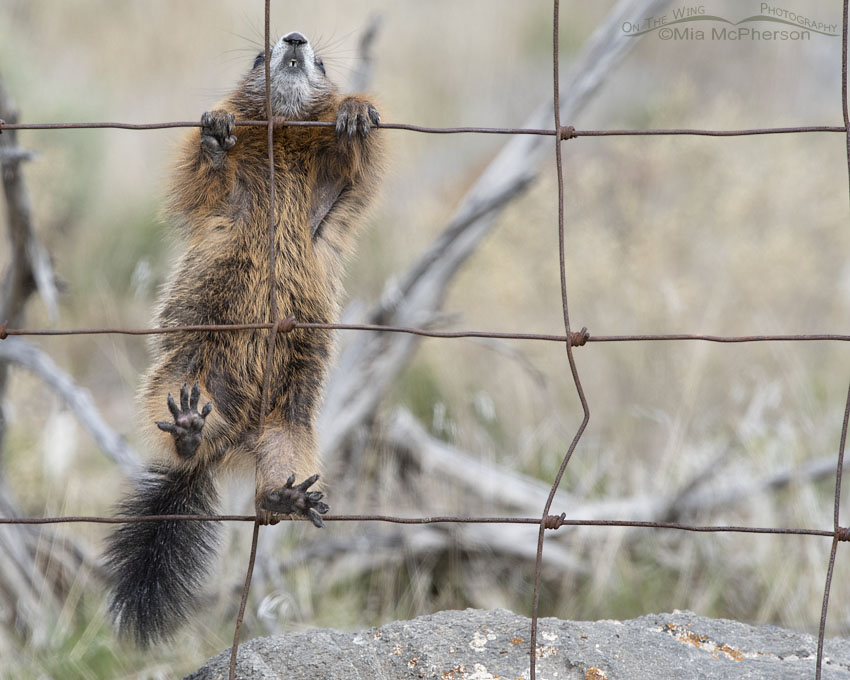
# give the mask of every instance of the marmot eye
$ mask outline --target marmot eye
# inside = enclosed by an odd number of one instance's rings
[[[326,75],[326,71],[324,66],[323,61],[321,58],[316,58],[314,63],[319,69],[322,73]]]
[[[265,56],[265,52],[260,52],[255,59],[252,68],[256,68],[260,65],[264,63]]]

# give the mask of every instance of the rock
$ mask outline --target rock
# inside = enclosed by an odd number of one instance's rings
[[[237,677],[241,680],[526,680],[529,676],[528,652],[531,620],[504,610],[485,611],[469,609],[465,611],[447,611],[357,632],[322,629],[248,641],[239,646]],[[540,621],[537,645],[537,679],[542,680],[727,680],[739,678],[797,680],[814,680],[817,638],[771,626],[752,626],[734,621],[704,618],[684,610],[668,614],[649,615],[626,621],[571,622],[548,617]],[[850,640],[826,640],[823,680],[850,680]],[[219,680],[228,678],[229,651],[216,656],[186,680]]]

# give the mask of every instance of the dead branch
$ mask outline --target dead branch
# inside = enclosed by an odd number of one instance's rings
[[[454,524],[398,527],[370,526],[356,533],[330,539],[320,537],[304,541],[281,562],[275,562],[275,569],[284,573],[307,564],[319,562],[329,565],[317,587],[326,590],[374,571],[399,566],[409,559],[421,562],[452,549],[471,555],[480,553],[493,562],[502,559],[508,564],[519,562],[533,564],[535,557],[533,542],[528,542],[529,527],[520,525]],[[536,516],[550,489],[548,484],[492,462],[484,463],[476,457],[430,435],[409,411],[399,408],[380,429],[387,446],[410,458],[426,478],[440,480],[462,490],[464,498],[475,497],[471,504],[477,507],[497,507],[499,512]],[[588,500],[560,490],[556,494],[553,512],[566,512],[570,519],[590,520],[625,519],[640,521],[678,521],[683,514],[707,513],[720,508],[727,510],[758,495],[782,489],[794,483],[824,480],[835,476],[835,456],[829,456],[770,474],[747,484],[700,489],[691,482],[685,486],[695,492],[691,498],[681,492],[671,495],[674,500],[637,496],[614,500]],[[576,535],[584,535],[593,529],[580,527],[572,529],[565,528],[547,535],[544,565],[576,574],[587,574],[590,568],[580,556],[582,552],[575,540]],[[618,540],[630,542],[645,534],[627,528]],[[730,454],[728,447],[719,454],[721,459]],[[672,507],[676,509],[676,516],[670,516]]]
[[[380,300],[367,315],[367,323],[418,326],[428,326],[442,305],[449,285],[455,274],[492,230],[499,212],[512,200],[521,194],[538,175],[541,162],[550,151],[553,143],[550,137],[516,135],[510,140],[482,173],[464,197],[441,234],[424,254],[407,271],[388,283]],[[419,337],[403,334],[378,334],[362,333],[344,348],[329,381],[324,408],[320,416],[319,429],[326,456],[333,457],[353,430],[372,419],[388,387],[408,363],[419,343]],[[565,86],[561,87],[561,120],[571,120],[587,103],[617,63],[637,43],[620,29],[624,19],[658,11],[668,0],[624,0],[611,13],[608,19],[593,34],[577,59]],[[523,125],[530,128],[549,127],[552,123],[552,98],[547,96]]]
[[[361,93],[369,90],[374,74],[374,55],[372,49],[383,20],[383,14],[376,12],[371,15],[358,40],[357,60],[352,71],[347,90],[354,93]]]
[[[448,287],[458,271],[495,227],[500,211],[523,192],[538,175],[541,162],[547,157],[554,143],[551,137],[513,136],[475,181],[436,240],[410,268],[388,282],[379,301],[364,314],[357,315],[370,323],[426,327],[439,318]],[[409,362],[419,344],[419,338],[403,334],[358,333],[342,350],[330,378],[319,423],[320,438],[329,469],[337,469],[333,458],[343,455],[343,444],[349,444],[347,477],[358,479],[356,465],[363,465],[363,453],[372,442],[368,430],[389,387]],[[623,0],[588,41],[561,90],[562,120],[571,120],[591,98],[606,76],[637,41],[626,37],[621,30],[623,19],[658,11],[669,0]],[[537,514],[549,488],[537,480],[520,480],[510,471],[490,476],[489,493],[501,503]],[[406,434],[398,422],[394,445],[416,451],[419,460],[455,473],[458,458],[447,452],[442,443],[417,438],[425,432],[411,417]],[[478,527],[454,528],[455,539],[477,542],[486,532],[490,550],[514,551],[529,544],[513,533],[523,527]],[[525,122],[525,127],[538,128],[552,126],[552,98],[547,95]],[[578,569],[577,559],[561,546],[550,543],[544,558]],[[467,455],[465,484],[478,480],[484,466]],[[632,499],[648,516],[658,512],[652,498]],[[618,515],[619,503],[600,503],[595,511],[609,517]],[[562,492],[558,497],[558,506],[570,511],[570,498]],[[433,527],[418,527],[433,537],[436,531]],[[373,555],[361,564],[372,564],[377,558]]]
[[[409,411],[398,409],[385,425],[383,433],[389,446],[396,448],[412,458],[428,478],[449,481],[480,500],[476,505],[494,505],[501,510],[527,516],[537,516],[549,492],[551,485],[491,462],[483,462],[475,457],[430,435]],[[663,500],[649,496],[634,496],[629,498],[593,501],[578,497],[559,489],[553,504],[553,513],[566,512],[569,518],[587,520],[628,518],[638,521],[650,521],[658,518],[668,505]],[[557,535],[569,533],[562,530]]]
[[[72,540],[54,540],[52,530],[42,527],[3,525],[0,529],[0,622],[35,647],[47,644],[63,606],[68,584],[95,571],[94,560]],[[32,293],[38,292],[46,307],[49,320],[54,323],[58,316],[57,288],[49,255],[36,236],[33,224],[31,202],[21,170],[21,163],[32,158],[33,154],[17,146],[16,132],[7,130],[0,137],[0,166],[7,209],[9,256],[0,303],[0,322],[7,321],[13,326],[23,326],[25,306]],[[33,346],[15,339],[0,340],[0,403],[5,395],[9,362],[15,362],[40,375],[69,405],[102,447],[123,466],[129,466],[135,456],[126,444],[99,419],[88,393],[82,390],[43,353]],[[18,122],[17,107],[0,79],[0,118],[8,122]],[[17,505],[5,485],[0,482],[0,517],[17,517]],[[0,452],[3,447],[6,425],[0,404]]]
[[[125,439],[106,424],[105,419],[101,416],[88,391],[76,385],[72,378],[57,365],[50,357],[35,346],[18,338],[8,338],[0,343],[0,362],[10,362],[15,363],[39,376],[65,403],[73,412],[82,426],[89,432],[103,452],[128,474],[135,471],[139,465],[140,457],[127,443]]]
[[[0,317],[16,326],[29,295],[37,290],[45,304],[51,323],[58,317],[57,294],[54,275],[48,254],[36,237],[32,219],[31,201],[22,174],[20,164],[32,157],[31,153],[18,147],[16,130],[7,130],[0,137],[0,166],[2,170],[4,191],[6,198],[11,256],[5,281],[3,296],[0,302]],[[0,77],[0,118],[10,123],[18,122],[18,110]]]
[[[407,561],[421,563],[454,549],[469,555],[485,555],[492,560],[504,560],[508,564],[534,564],[536,547],[529,539],[537,530],[536,526],[479,524],[475,525],[448,525],[418,526],[360,531],[355,535],[337,539],[318,539],[305,541],[281,562],[276,562],[276,568],[287,574],[297,567],[319,562],[328,565],[315,587],[325,592],[344,582],[354,580],[366,574],[402,564]],[[567,570],[574,574],[587,574],[590,568],[567,547],[554,542],[547,544],[543,564],[554,569]]]
[[[686,496],[681,496],[676,504],[671,504],[668,513],[669,521],[678,521],[685,516],[693,516],[697,513],[717,508],[727,508],[750,500],[757,496],[786,489],[795,484],[831,480],[835,479],[837,459],[834,454],[809,461],[767,474],[748,482],[740,483],[730,479],[728,475],[720,475],[721,481],[707,488],[702,488]],[[850,459],[845,459],[844,471],[850,469]]]
[[[706,488],[698,488],[691,482],[682,487],[690,493],[677,492],[666,498],[647,496],[634,496],[612,500],[589,500],[558,490],[553,505],[553,513],[566,512],[568,519],[590,520],[681,521],[682,517],[709,513],[718,509],[728,510],[757,496],[785,489],[793,484],[824,481],[835,477],[836,459],[833,454],[768,474],[749,482],[730,484],[727,478]],[[485,463],[466,452],[430,435],[409,411],[399,408],[385,424],[383,432],[388,444],[413,459],[427,477],[449,481],[478,498],[480,504],[496,504],[501,510],[536,516],[551,487],[543,482],[491,462]],[[719,460],[728,455],[728,447],[719,454]],[[850,460],[845,463],[845,468],[850,469]],[[552,536],[564,534],[563,529]]]
[[[9,242],[9,256],[0,299],[0,323],[7,320],[13,327],[21,325],[24,308],[29,297],[37,289],[45,303],[50,320],[54,322],[58,315],[55,279],[48,255],[36,237],[32,222],[31,203],[21,170],[21,164],[32,156],[17,146],[17,135],[15,130],[8,130],[0,136],[0,168],[6,200]],[[0,77],[0,119],[13,123],[18,122],[18,109]],[[7,381],[7,365],[0,360],[0,454],[2,454],[6,425],[2,407]]]

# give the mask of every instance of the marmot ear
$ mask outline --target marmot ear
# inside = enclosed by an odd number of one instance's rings
[[[264,63],[265,58],[265,54],[264,52],[260,52],[255,59],[252,68],[255,69],[259,66]]]

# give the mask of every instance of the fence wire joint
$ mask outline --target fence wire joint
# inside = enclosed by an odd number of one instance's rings
[[[296,318],[292,315],[290,315],[285,318],[278,320],[277,325],[277,332],[284,334],[291,332],[296,326]]]
[[[559,136],[560,140],[564,141],[576,138],[577,137],[576,130],[574,126],[562,126],[559,130]]]
[[[581,331],[575,332],[571,332],[569,338],[570,346],[575,347],[582,347],[589,341],[590,337],[590,333],[586,327],[582,327]]]
[[[562,512],[559,516],[551,515],[547,515],[544,521],[544,525],[545,529],[557,530],[562,526],[566,519],[566,514]]]

